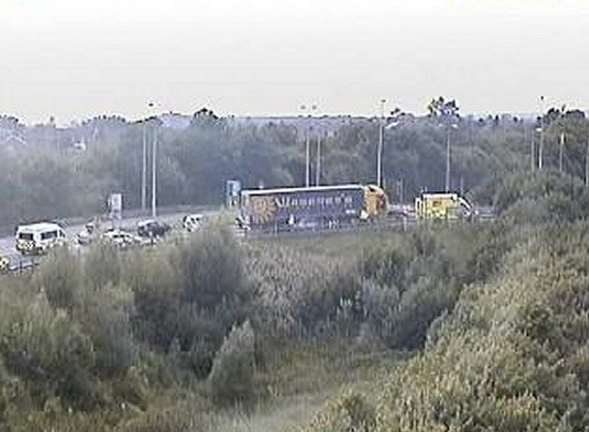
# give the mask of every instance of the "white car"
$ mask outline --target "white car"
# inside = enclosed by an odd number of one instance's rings
[[[104,242],[113,246],[117,248],[124,249],[134,246],[142,245],[142,239],[128,232],[118,229],[112,229],[102,234],[100,238]]]
[[[203,214],[190,214],[183,217],[182,222],[183,227],[186,231],[190,232],[194,232],[200,229],[202,225],[204,218]]]
[[[61,226],[55,223],[49,222],[43,222],[34,224],[17,226],[16,235],[16,248],[22,255],[38,255],[47,253],[51,248],[59,246],[65,245],[67,240],[65,232]]]

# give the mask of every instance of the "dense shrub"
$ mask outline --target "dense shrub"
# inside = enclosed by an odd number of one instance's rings
[[[54,310],[49,303],[45,294],[41,292],[27,305],[21,303],[12,308],[4,306],[3,323],[0,338],[0,351],[7,371],[19,378],[26,384],[33,401],[41,407],[48,397],[57,396],[71,404],[86,408],[99,402],[99,396],[97,392],[97,383],[91,373],[96,361],[96,355],[91,338],[82,332],[79,324],[71,319],[64,310]]]
[[[248,250],[247,272],[252,282],[254,293],[251,316],[253,325],[263,333],[273,337],[296,337],[311,338],[327,336],[325,333],[331,325],[335,320],[341,305],[356,298],[360,288],[359,279],[355,273],[355,269],[344,265],[340,260],[300,253],[289,248],[263,245],[265,247],[253,247]]]
[[[83,270],[84,268],[84,276],[88,283],[95,288],[101,288],[109,284],[117,285],[120,280],[122,268],[122,255],[115,250],[114,248],[107,244],[99,243],[91,248],[85,256]]]
[[[376,421],[371,431],[435,431],[439,430],[564,431],[585,430],[589,425],[589,402],[586,395],[588,360],[585,346],[589,340],[589,302],[586,294],[589,289],[586,254],[589,250],[589,226],[585,224],[564,226],[544,226],[530,232],[506,255],[495,278],[486,283],[474,283],[463,290],[454,309],[436,320],[430,331],[430,337],[427,349],[392,372],[387,381],[376,384],[380,389],[376,406]],[[327,408],[318,417],[328,422],[310,424],[309,431],[349,431],[349,425]]]
[[[585,225],[513,226],[508,218],[491,224],[420,227],[408,234],[392,234],[385,238],[355,237],[346,254],[322,253],[321,246],[310,252],[281,242],[238,243],[227,231],[214,229],[194,235],[189,241],[171,243],[154,250],[121,253],[99,247],[80,257],[62,250],[50,255],[32,276],[0,278],[0,421],[17,423],[16,412],[30,413],[20,430],[77,430],[104,413],[100,421],[115,430],[169,430],[207,427],[210,417],[200,415],[211,406],[194,409],[170,409],[182,395],[198,395],[215,401],[219,407],[249,403],[267,390],[255,388],[256,380],[270,369],[259,370],[257,361],[280,362],[280,352],[265,354],[285,344],[332,343],[380,351],[426,349],[378,384],[378,400],[353,392],[337,400],[318,416],[312,430],[350,431],[475,429],[540,430],[571,425],[580,430],[589,425],[584,392],[589,380],[589,307],[586,256],[589,251],[589,228]],[[173,395],[162,407],[153,405],[169,390]]]
[[[233,328],[215,357],[209,380],[210,391],[214,401],[219,404],[236,403],[247,404],[251,402],[254,393],[253,380],[255,364],[255,335],[250,323],[247,321],[241,325]]]
[[[527,173],[523,174],[514,174],[506,177],[497,189],[494,202],[497,211],[514,224],[521,224],[570,221],[588,217],[589,201],[589,192],[579,178],[562,174],[556,171],[546,170],[531,175]]]
[[[43,265],[35,274],[33,280],[33,284],[37,290],[44,291],[51,305],[55,307],[69,310],[80,306],[84,280],[80,260],[65,248],[61,248],[52,252]]]
[[[376,413],[374,407],[370,405],[362,394],[353,391],[349,391],[344,394],[330,403],[312,420],[311,429],[319,431],[365,432],[373,431],[376,424]]]
[[[201,230],[191,240],[172,251],[170,258],[175,268],[179,284],[183,294],[183,299],[188,302],[198,304],[200,308],[213,310],[224,302],[240,301],[245,292],[246,281],[243,272],[243,267],[240,249],[236,241],[227,228],[218,230]]]

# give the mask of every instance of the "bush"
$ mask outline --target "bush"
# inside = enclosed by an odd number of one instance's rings
[[[223,302],[233,303],[242,301],[242,297],[246,292],[245,280],[240,250],[239,246],[229,231],[224,229],[204,230],[198,232],[190,242],[181,245],[172,251],[170,258],[175,267],[179,285],[185,301],[196,304],[202,309],[213,310]]]
[[[546,170],[532,174],[528,173],[522,174],[514,174],[505,178],[498,189],[494,201],[496,209],[511,222],[521,224],[571,221],[588,217],[589,193],[581,181],[577,178],[559,173],[559,172]]]
[[[96,289],[101,288],[109,284],[116,285],[120,282],[122,263],[122,257],[111,245],[100,243],[91,247],[90,251],[86,255],[84,261],[84,275],[85,279],[89,285]]]
[[[96,381],[90,372],[95,364],[95,351],[91,339],[83,333],[79,325],[75,322],[62,310],[55,311],[49,304],[44,293],[40,293],[29,306],[14,310],[9,327],[3,328],[0,337],[0,350],[7,370],[24,381],[40,405],[47,398],[55,394],[72,405],[88,408],[99,402]]]
[[[252,400],[254,393],[253,387],[255,351],[255,335],[248,320],[240,326],[235,326],[223,343],[214,360],[209,380],[210,394],[215,402],[222,405],[233,403],[249,404]]]
[[[50,304],[54,307],[69,310],[79,307],[84,283],[80,260],[76,257],[66,248],[59,248],[51,253],[43,263],[35,274],[33,280],[33,284],[36,289],[40,291],[44,291]]]
[[[373,406],[368,403],[363,395],[354,391],[348,391],[328,404],[326,408],[315,417],[312,421],[309,429],[315,431],[361,432],[373,432],[376,425],[376,412]]]

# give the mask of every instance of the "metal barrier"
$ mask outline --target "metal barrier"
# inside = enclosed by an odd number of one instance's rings
[[[258,240],[276,238],[301,238],[337,234],[357,234],[365,232],[396,231],[402,232],[419,225],[415,218],[406,217],[401,219],[386,219],[378,221],[343,225],[327,227],[316,227],[313,229],[305,229],[254,231],[249,231],[233,226],[234,233],[239,239],[246,240]],[[43,258],[42,256],[30,256],[14,255],[9,257],[10,261],[9,269],[3,273],[22,273],[26,271],[32,270],[40,264]],[[154,238],[151,242],[146,242],[142,244],[131,247],[128,249],[143,248],[153,248],[163,244],[176,242],[186,237],[177,232],[168,236],[167,240]],[[495,220],[495,215],[489,214],[478,218],[474,223],[487,223]],[[465,223],[457,219],[456,221],[447,221],[450,223]]]

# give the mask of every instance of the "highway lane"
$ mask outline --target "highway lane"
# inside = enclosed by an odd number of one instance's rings
[[[15,248],[15,237],[12,236],[0,238],[0,253],[10,259],[11,263],[11,267],[16,267],[20,265],[28,266],[35,260],[31,257],[23,257]],[[163,214],[157,218],[157,220],[168,223],[174,228],[180,228],[182,219],[184,215],[191,213],[190,211],[184,211],[175,213]],[[115,222],[114,226],[123,229],[136,233],[137,223],[151,218],[148,217],[131,217]],[[84,229],[85,224],[64,225],[67,238],[72,244],[75,244],[76,234]],[[209,210],[195,209],[193,213],[201,213],[206,219],[216,216],[221,212],[218,210]],[[102,228],[107,229],[112,226],[111,222],[103,222]]]
[[[38,262],[43,257],[33,257],[23,256],[16,251],[14,235],[9,237],[0,238],[0,253],[9,258],[11,262],[10,267],[14,269],[30,267],[34,262]],[[390,220],[383,224],[376,224],[371,227],[367,227],[371,230],[396,228],[404,226],[412,226],[416,224],[414,214],[404,219]],[[164,214],[156,219],[170,224],[173,228],[181,229],[181,221],[183,216],[192,212],[188,211]],[[143,220],[150,219],[145,217],[131,217],[115,223],[115,227],[121,228],[132,232],[136,232],[136,228],[138,223]],[[495,211],[490,207],[479,207],[477,209],[479,222],[489,222],[495,220]],[[75,243],[76,234],[84,229],[84,224],[76,224],[69,226],[65,226],[66,235],[70,242],[78,247]],[[236,233],[237,237],[256,238],[272,237],[277,233],[251,233],[247,235],[236,228]],[[206,218],[211,218],[221,215],[221,210],[201,210],[195,209],[194,213],[200,213]],[[345,228],[340,230],[336,229],[326,230],[325,233],[331,233],[357,231],[361,233],[362,229],[354,228]],[[283,233],[279,236],[310,235],[316,235],[321,233],[312,231],[306,233],[300,232]],[[111,225],[110,221],[103,224],[105,229]]]

